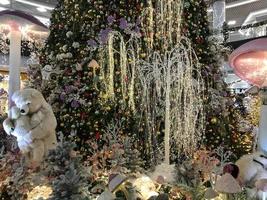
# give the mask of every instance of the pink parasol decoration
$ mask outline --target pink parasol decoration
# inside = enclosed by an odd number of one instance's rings
[[[262,39],[257,39],[249,42],[241,46],[234,51],[230,56],[229,61],[230,65],[234,70],[235,74],[241,78],[242,79],[247,81],[251,84],[255,85],[261,88],[267,86],[267,38],[260,38]]]

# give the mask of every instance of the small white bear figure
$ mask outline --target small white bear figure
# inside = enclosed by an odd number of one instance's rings
[[[11,117],[6,119],[3,123],[4,130],[5,130],[7,134],[15,136],[17,139],[18,146],[22,154],[26,156],[27,161],[32,161],[37,163],[41,162],[44,156],[45,146],[44,147],[44,142],[41,140],[35,139],[37,140],[32,141],[31,138],[27,138],[28,134],[32,129],[38,125],[39,124],[31,124],[30,121],[30,117],[25,115],[20,115],[20,110],[15,106],[14,105],[11,109]]]
[[[57,122],[52,109],[50,105],[46,101],[43,96],[38,90],[29,88],[14,92],[12,96],[12,100],[20,110],[20,114],[30,116],[30,124],[39,124],[33,128],[25,137],[33,141],[38,140],[42,140],[45,145],[45,156],[49,150],[56,148],[57,144],[56,131]]]

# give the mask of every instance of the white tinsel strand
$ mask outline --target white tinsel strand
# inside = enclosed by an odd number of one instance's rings
[[[108,88],[108,93],[109,97],[113,99],[115,94],[114,91],[114,67],[115,69],[114,54],[113,43],[114,35],[112,34],[110,34],[108,40],[108,56],[109,60],[108,65],[108,81],[109,79]]]
[[[149,112],[157,112],[161,109],[158,106],[164,105],[164,111],[160,114],[165,120],[165,162],[169,163],[170,139],[171,138],[175,139],[177,147],[180,153],[185,153],[190,154],[195,150],[203,132],[203,109],[201,92],[203,88],[203,83],[201,78],[195,79],[193,77],[194,70],[198,70],[199,65],[193,64],[192,60],[196,60],[196,57],[193,57],[193,51],[190,47],[190,45],[184,46],[181,42],[178,46],[167,52],[162,56],[155,52],[150,57],[149,62],[144,61],[140,61],[139,72],[139,76],[143,85],[143,89],[150,91],[154,88],[147,88],[151,86],[156,86],[156,98],[152,99],[147,92],[143,92],[144,98],[143,107],[149,107],[155,110]],[[183,40],[184,43],[189,41]],[[151,120],[149,117],[147,120]]]
[[[160,45],[162,49],[166,49],[171,46],[173,47],[180,39],[180,27],[182,8],[182,1],[178,0],[158,0],[153,3],[153,5],[151,1],[148,2],[148,8],[144,12],[142,16],[142,20],[146,22],[144,27],[146,27],[144,31],[145,35],[148,40],[147,42],[149,47],[148,52],[154,48],[155,40],[160,41]],[[164,40],[161,39],[164,38]]]
[[[166,164],[170,164],[170,105],[171,81],[171,66],[167,66],[166,73],[166,83],[165,100],[165,136],[165,140],[164,138],[165,146],[165,162]],[[168,65],[171,63],[165,63]]]
[[[153,26],[154,20],[153,11],[154,13],[153,9],[154,11],[153,7],[152,0],[151,0],[148,2],[149,6],[149,14],[148,19],[149,21],[148,26],[149,24],[148,29],[148,34],[149,42],[148,40],[149,48],[151,49],[153,48],[153,44],[154,30]]]
[[[124,40],[122,36],[120,36],[120,59],[121,81],[121,91],[123,103],[124,106],[125,104],[125,103],[127,92],[127,80],[125,79],[129,78],[127,76],[127,55],[126,46]]]
[[[130,46],[129,54],[128,54],[130,58],[130,63],[129,63],[131,71],[130,83],[128,87],[129,95],[129,106],[134,113],[135,111],[135,104],[134,93],[136,73],[136,60],[139,58],[136,58],[135,51],[133,46]],[[137,44],[137,55],[138,53],[138,47],[139,47]]]
[[[104,56],[105,58],[105,52],[103,48],[99,50],[99,60],[98,60],[100,68],[99,75],[101,79],[101,82],[103,82],[104,90],[106,94],[108,90],[108,85],[107,78],[108,80],[105,70],[105,61]]]
[[[122,35],[118,32],[113,31],[109,36],[109,40],[106,51],[108,55],[105,56],[108,57],[108,65],[106,65],[105,69],[100,72],[104,74],[108,73],[103,77],[108,80],[106,88],[108,88],[108,96],[114,98],[116,94],[111,95],[111,89],[114,93],[114,84],[115,58],[115,54],[119,57],[120,79],[120,92],[122,95],[123,106],[129,106],[133,112],[135,109],[135,94],[134,94],[136,74],[136,62],[139,58],[140,50],[139,46],[141,44],[139,39],[134,35],[127,41],[125,41]],[[119,44],[119,48],[116,47],[115,44]],[[128,62],[129,59],[132,62]],[[113,86],[111,85],[113,82]]]
[[[153,109],[156,108],[152,105],[151,107],[151,103],[154,103],[153,98],[153,96],[151,96],[151,92],[152,94],[154,87],[149,84],[153,81],[147,80],[151,78],[151,77],[146,76],[146,68],[137,68],[137,75],[140,86],[139,87],[139,94],[141,97],[141,107],[139,107],[143,109],[144,118],[146,119],[147,137],[146,135],[147,140],[146,147],[146,153],[154,153],[152,147],[152,143],[151,139],[154,133],[154,135],[156,135],[157,127],[156,129],[157,124],[155,122],[155,113]],[[138,62],[143,62],[142,60],[138,60],[137,65],[140,67]],[[151,159],[154,160],[153,156]]]
[[[195,144],[196,145],[200,138],[202,132],[204,128],[203,111],[203,104],[202,106],[203,101],[201,97],[201,93],[203,90],[203,80],[199,79],[200,80],[192,79],[192,74],[194,69],[191,67],[195,67],[196,71],[200,70],[199,64],[195,62],[195,65],[192,65],[192,61],[197,59],[193,56],[192,51],[188,51],[190,48],[182,46],[180,47],[184,49],[180,52],[188,52],[187,56],[185,56],[186,59],[184,60],[187,67],[185,69],[182,76],[178,76],[180,81],[179,86],[174,94],[178,94],[176,102],[181,105],[181,110],[177,113],[182,120],[180,126],[182,126],[182,129],[177,129],[178,131],[176,135],[177,139],[175,140],[178,142],[178,146],[182,147],[183,145],[187,146],[191,146],[196,148]],[[196,129],[196,126],[198,126],[199,130]],[[194,136],[195,131],[195,136],[199,136],[199,138]],[[181,137],[183,137],[181,142],[180,139]]]

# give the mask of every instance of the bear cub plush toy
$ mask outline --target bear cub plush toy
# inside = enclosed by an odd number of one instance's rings
[[[18,140],[18,144],[20,147],[22,152],[28,153],[30,148],[31,155],[30,160],[34,162],[39,163],[43,160],[45,155],[47,155],[48,151],[56,148],[57,144],[56,131],[57,122],[51,107],[46,101],[41,93],[37,90],[31,88],[27,88],[16,92],[12,95],[12,100],[15,104],[17,106],[11,109],[11,117],[6,119],[4,123],[5,130],[8,134],[12,134],[16,136]]]
[[[3,123],[3,126],[5,131],[8,135],[12,135],[16,137],[18,146],[23,155],[25,155],[27,160],[31,160],[31,157],[34,161],[39,162],[41,162],[42,157],[43,159],[45,149],[44,142],[43,140],[37,139],[33,141],[32,142],[31,138],[27,138],[29,132],[35,127],[39,125],[36,121],[31,122],[30,117],[26,115],[21,115],[20,111],[17,106],[13,106],[10,111],[11,111],[11,117],[6,119]]]

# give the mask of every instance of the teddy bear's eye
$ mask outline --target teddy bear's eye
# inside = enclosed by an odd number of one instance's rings
[[[30,105],[32,103],[28,102],[27,105]]]

